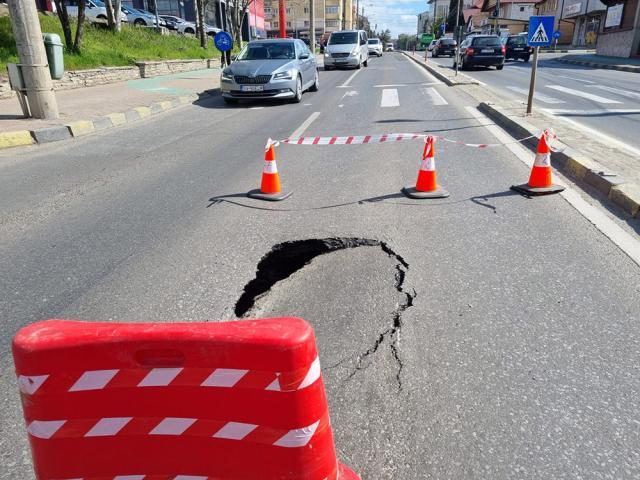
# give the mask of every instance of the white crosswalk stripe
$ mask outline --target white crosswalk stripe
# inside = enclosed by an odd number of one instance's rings
[[[385,108],[396,107],[400,105],[398,93],[398,89],[384,89],[382,93],[381,103],[381,107]]]
[[[622,102],[599,96],[581,91],[572,89],[558,85],[547,85],[546,87],[572,95],[580,97],[594,101],[598,103],[609,104],[618,104]]]
[[[448,103],[440,94],[435,88],[431,87],[430,88],[426,88],[422,91],[426,94],[431,98],[433,104],[436,105],[448,105]]]
[[[636,99],[640,99],[640,92],[636,92],[607,86],[601,85],[593,85],[592,87],[607,91],[613,93],[630,98]]]
[[[552,97],[536,92],[533,98],[537,101],[540,101],[545,103],[554,104],[560,104],[565,103],[564,101],[556,98]],[[507,89],[523,95],[527,96],[529,92],[527,89],[513,86],[507,86]]]

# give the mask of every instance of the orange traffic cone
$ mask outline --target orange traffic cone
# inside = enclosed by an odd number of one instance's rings
[[[434,152],[435,140],[432,136],[428,136],[425,140],[425,145],[416,183],[415,187],[408,186],[403,188],[402,191],[406,196],[416,199],[423,199],[444,198],[449,196],[449,193],[437,184],[437,176],[435,166]]]
[[[551,153],[547,140],[550,132],[544,131],[540,138],[534,163],[528,183],[511,187],[512,190],[525,195],[536,196],[558,193],[563,191],[564,187],[554,184],[552,180],[551,159]]]
[[[260,189],[250,191],[247,195],[252,198],[271,201],[279,201],[288,198],[293,192],[282,193],[281,188],[280,181],[276,163],[274,144],[276,143],[269,139],[266,147],[265,156],[265,160]]]

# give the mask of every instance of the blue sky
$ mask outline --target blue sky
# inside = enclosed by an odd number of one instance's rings
[[[376,24],[378,25],[378,30],[389,28],[394,38],[401,33],[416,34],[417,28],[417,14],[428,10],[427,0],[418,1],[412,0],[397,0],[393,1],[385,0],[359,0],[361,11],[364,4],[365,16],[369,17],[372,27]]]

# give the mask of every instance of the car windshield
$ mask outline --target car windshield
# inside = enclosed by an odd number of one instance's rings
[[[358,36],[356,32],[338,32],[336,33],[332,33],[329,40],[329,45],[355,44],[359,42],[357,40]]]
[[[474,41],[474,46],[475,46],[484,47],[482,46],[498,47],[502,46],[502,45],[499,38],[497,37],[477,37]]]
[[[257,60],[280,59],[295,59],[295,52],[293,43],[289,42],[266,42],[262,43],[249,43],[238,56],[236,60]]]
[[[377,39],[371,39],[367,42],[370,44],[378,44],[381,42]]]
[[[520,36],[516,37],[513,37],[508,40],[508,43],[511,45],[524,45],[526,44],[526,40],[524,37]]]
[[[450,45],[455,44],[455,41],[452,39],[443,39],[439,42],[444,45]]]

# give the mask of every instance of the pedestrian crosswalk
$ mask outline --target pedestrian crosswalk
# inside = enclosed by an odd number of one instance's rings
[[[548,85],[547,88],[549,88],[572,95],[594,101],[595,102],[605,104],[618,104],[623,102],[603,97],[583,91],[573,89],[558,85]]]
[[[550,104],[560,104],[565,103],[565,101],[536,92],[535,95],[535,99],[542,102]],[[512,91],[525,95],[525,96],[529,94],[527,89],[514,86],[508,86],[507,88]]]
[[[636,100],[640,100],[640,92],[611,87],[604,85],[599,85],[592,82],[592,84],[585,85],[583,90],[579,90],[559,85],[544,85],[536,89],[535,96],[535,101],[550,104],[565,104],[571,102],[570,97],[575,97],[586,99],[599,104],[618,104],[625,103],[624,99],[619,100],[607,97],[589,91],[587,90],[596,89],[608,92],[622,97]],[[509,84],[506,89],[526,97],[529,89]],[[569,96],[562,99],[542,92],[545,89],[551,89]]]
[[[388,108],[399,107],[401,98],[397,88],[386,88],[381,91],[380,104],[380,108]],[[436,106],[444,106],[450,103],[433,87],[428,87],[426,88],[422,88],[422,92],[427,98],[429,104]],[[415,97],[411,95],[411,101],[415,101]],[[410,92],[410,90],[403,90],[403,94],[406,92]]]

